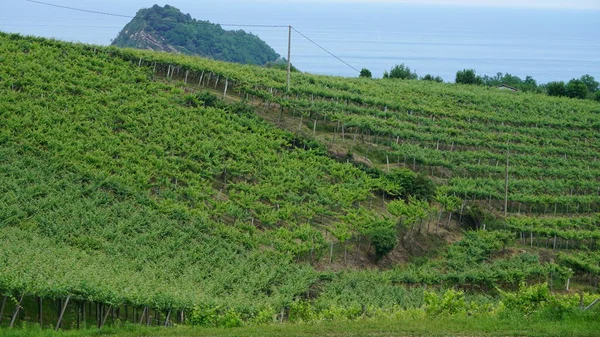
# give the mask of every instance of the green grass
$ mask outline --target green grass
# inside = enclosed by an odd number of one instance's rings
[[[23,329],[7,330],[0,330],[0,334],[5,337],[19,337],[23,336],[34,337],[104,336],[127,337],[141,336],[190,337],[194,336],[235,337],[277,337],[282,336],[293,337],[316,336],[338,337],[365,336],[494,336],[576,336],[580,337],[591,336],[597,336],[600,328],[600,321],[589,316],[587,317],[573,317],[558,321],[539,320],[528,318],[501,319],[497,318],[447,317],[434,318],[416,317],[403,317],[396,319],[369,319],[345,322],[321,322],[309,324],[277,324],[224,329],[207,329],[184,326],[173,328],[152,328],[133,326],[114,328],[55,332],[32,327]]]

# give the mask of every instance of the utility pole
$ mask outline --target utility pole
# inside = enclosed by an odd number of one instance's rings
[[[287,90],[289,93],[290,87],[290,82],[291,62],[291,41],[292,27],[290,24],[288,27],[289,31],[288,40],[288,47],[287,66]]]

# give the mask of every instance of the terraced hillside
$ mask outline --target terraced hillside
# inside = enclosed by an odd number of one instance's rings
[[[484,293],[499,287],[513,288],[526,281],[596,288],[598,280],[598,215],[598,172],[599,104],[525,94],[516,95],[482,88],[414,82],[350,79],[294,74],[289,92],[285,90],[285,72],[161,53],[89,46],[0,33],[0,294],[4,296],[4,322],[33,319],[44,302],[62,300],[72,326],[86,320],[102,326],[108,316],[134,321],[150,320],[150,309],[155,325],[192,315],[201,324],[205,313],[252,322],[301,318],[307,304],[322,316],[350,318],[377,312],[421,307],[425,301],[422,286],[455,287],[473,291],[472,298],[486,301]],[[501,218],[507,167],[509,219]]]

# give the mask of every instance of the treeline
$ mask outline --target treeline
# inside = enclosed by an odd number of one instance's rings
[[[527,76],[523,79],[512,74],[499,72],[493,76],[484,75],[482,76],[478,75],[474,69],[466,69],[456,72],[455,83],[477,85],[492,87],[497,87],[502,85],[507,86],[514,90],[546,94],[550,96],[558,96],[574,98],[600,100],[600,84],[593,76],[586,74],[577,79],[573,79],[566,83],[563,81],[553,81],[546,84],[538,84],[536,80],[531,76]],[[385,71],[383,75],[383,79],[397,79],[422,80],[439,82],[443,82],[442,77],[428,74],[420,78],[417,73],[404,64],[400,64],[391,68],[389,72]],[[358,77],[371,78],[373,74],[367,69],[362,69]]]
[[[247,64],[264,65],[279,59],[279,55],[268,45],[257,36],[242,30],[230,31],[222,29],[221,25],[194,19],[188,14],[184,14],[178,9],[172,6],[166,5],[162,7],[155,5],[149,9],[140,9],[132,21],[126,25],[112,44],[119,47],[128,47],[142,49],[149,49],[161,51],[178,52],[190,55],[199,55],[217,60]]]
[[[469,84],[489,86],[495,86],[506,85],[518,90],[523,91],[542,93],[551,96],[559,96],[584,99],[594,99],[600,102],[600,84],[593,76],[586,74],[577,79],[572,79],[566,83],[563,81],[553,81],[546,84],[538,84],[536,80],[530,76],[526,76],[524,80],[517,76],[509,74],[498,73],[494,76],[479,76],[474,69],[465,69],[457,72],[455,82],[461,84]]]

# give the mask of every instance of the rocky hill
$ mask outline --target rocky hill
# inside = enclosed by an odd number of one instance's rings
[[[242,30],[230,31],[222,29],[220,25],[194,19],[188,14],[184,14],[177,8],[167,5],[163,7],[156,5],[147,9],[141,9],[112,42],[113,46],[181,53],[189,55],[199,55],[217,60],[247,64],[262,65],[278,60],[279,56],[274,50],[257,36]]]

